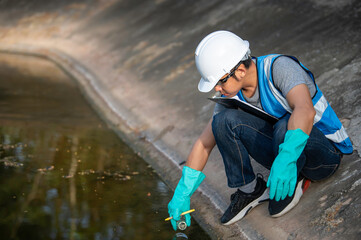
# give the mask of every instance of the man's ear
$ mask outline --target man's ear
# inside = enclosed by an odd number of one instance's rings
[[[237,72],[239,77],[240,75],[240,78],[244,78],[244,77],[246,74],[246,70],[247,70],[244,64],[242,64],[238,67]]]

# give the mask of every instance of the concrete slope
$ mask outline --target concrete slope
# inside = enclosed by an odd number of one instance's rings
[[[316,75],[316,80],[343,123],[353,142],[356,150],[361,153],[361,45],[361,2],[356,0],[333,1],[316,1],[256,0],[236,1],[204,0],[200,1],[140,0],[78,0],[55,1],[33,0],[0,1],[0,47],[3,52],[38,55],[54,61],[77,80],[86,97],[91,101],[94,107],[157,171],[171,187],[175,187],[181,172],[181,163],[185,161],[192,145],[210,118],[214,105],[206,98],[213,94],[201,94],[196,90],[199,77],[194,64],[194,51],[199,41],[210,32],[221,29],[231,30],[251,42],[252,55],[257,56],[272,53],[282,53],[296,56]],[[357,152],[345,157],[339,171],[329,179],[318,183],[313,183],[297,207],[290,213],[279,219],[269,218],[266,204],[255,209],[241,221],[228,227],[221,226],[218,219],[229,204],[229,197],[233,190],[227,187],[223,164],[219,152],[215,149],[204,171],[207,178],[193,198],[192,203],[198,210],[194,216],[215,239],[237,239],[241,238],[258,239],[357,239],[360,234],[361,157]],[[255,170],[267,176],[267,171],[255,163]]]

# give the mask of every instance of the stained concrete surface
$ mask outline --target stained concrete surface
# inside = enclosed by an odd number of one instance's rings
[[[199,77],[194,64],[194,51],[199,41],[210,32],[221,29],[231,30],[251,42],[252,55],[257,56],[272,53],[282,53],[296,56],[316,75],[316,80],[343,123],[357,151],[345,157],[338,172],[329,179],[312,185],[294,210],[281,218],[273,219],[268,216],[266,203],[255,209],[241,221],[228,227],[221,226],[218,219],[229,203],[229,196],[234,190],[227,187],[223,163],[216,148],[205,169],[206,179],[192,199],[192,203],[197,210],[195,217],[215,239],[357,239],[360,235],[361,175],[360,171],[361,135],[360,125],[361,119],[360,96],[361,90],[361,28],[361,2],[356,0],[338,1],[292,1],[280,0],[230,1],[210,0],[206,1],[134,0],[30,1],[2,1],[0,3],[0,47],[2,51],[23,54],[32,54],[47,58],[55,62],[77,80],[84,94],[98,111],[130,145],[150,163],[171,187],[175,187],[181,172],[180,163],[186,160],[189,150],[212,114],[213,104],[206,99],[213,93],[201,94],[196,90]],[[255,163],[255,169],[267,176],[268,172]]]

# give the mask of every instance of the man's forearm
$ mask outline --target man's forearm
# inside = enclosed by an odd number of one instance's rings
[[[287,95],[287,99],[289,104],[293,111],[289,120],[288,125],[288,130],[295,130],[299,128],[305,133],[309,135],[312,129],[313,125],[314,118],[316,113],[311,99],[309,91],[306,85],[302,84],[291,89]]]
[[[295,108],[289,120],[288,125],[288,130],[294,130],[300,128],[305,134],[309,135],[311,131],[313,126],[313,122],[315,114],[315,110],[312,108],[313,109],[305,108],[299,109]]]
[[[211,153],[207,151],[199,140],[197,140],[187,160],[186,166],[199,171],[202,171],[206,164],[209,156],[210,154]]]

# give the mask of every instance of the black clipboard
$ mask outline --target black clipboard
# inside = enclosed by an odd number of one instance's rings
[[[228,108],[239,109],[241,109],[246,112],[256,116],[273,124],[277,122],[279,119],[256,107],[246,102],[240,101],[236,99],[223,97],[213,97],[211,98],[207,98],[210,100],[220,104]]]

